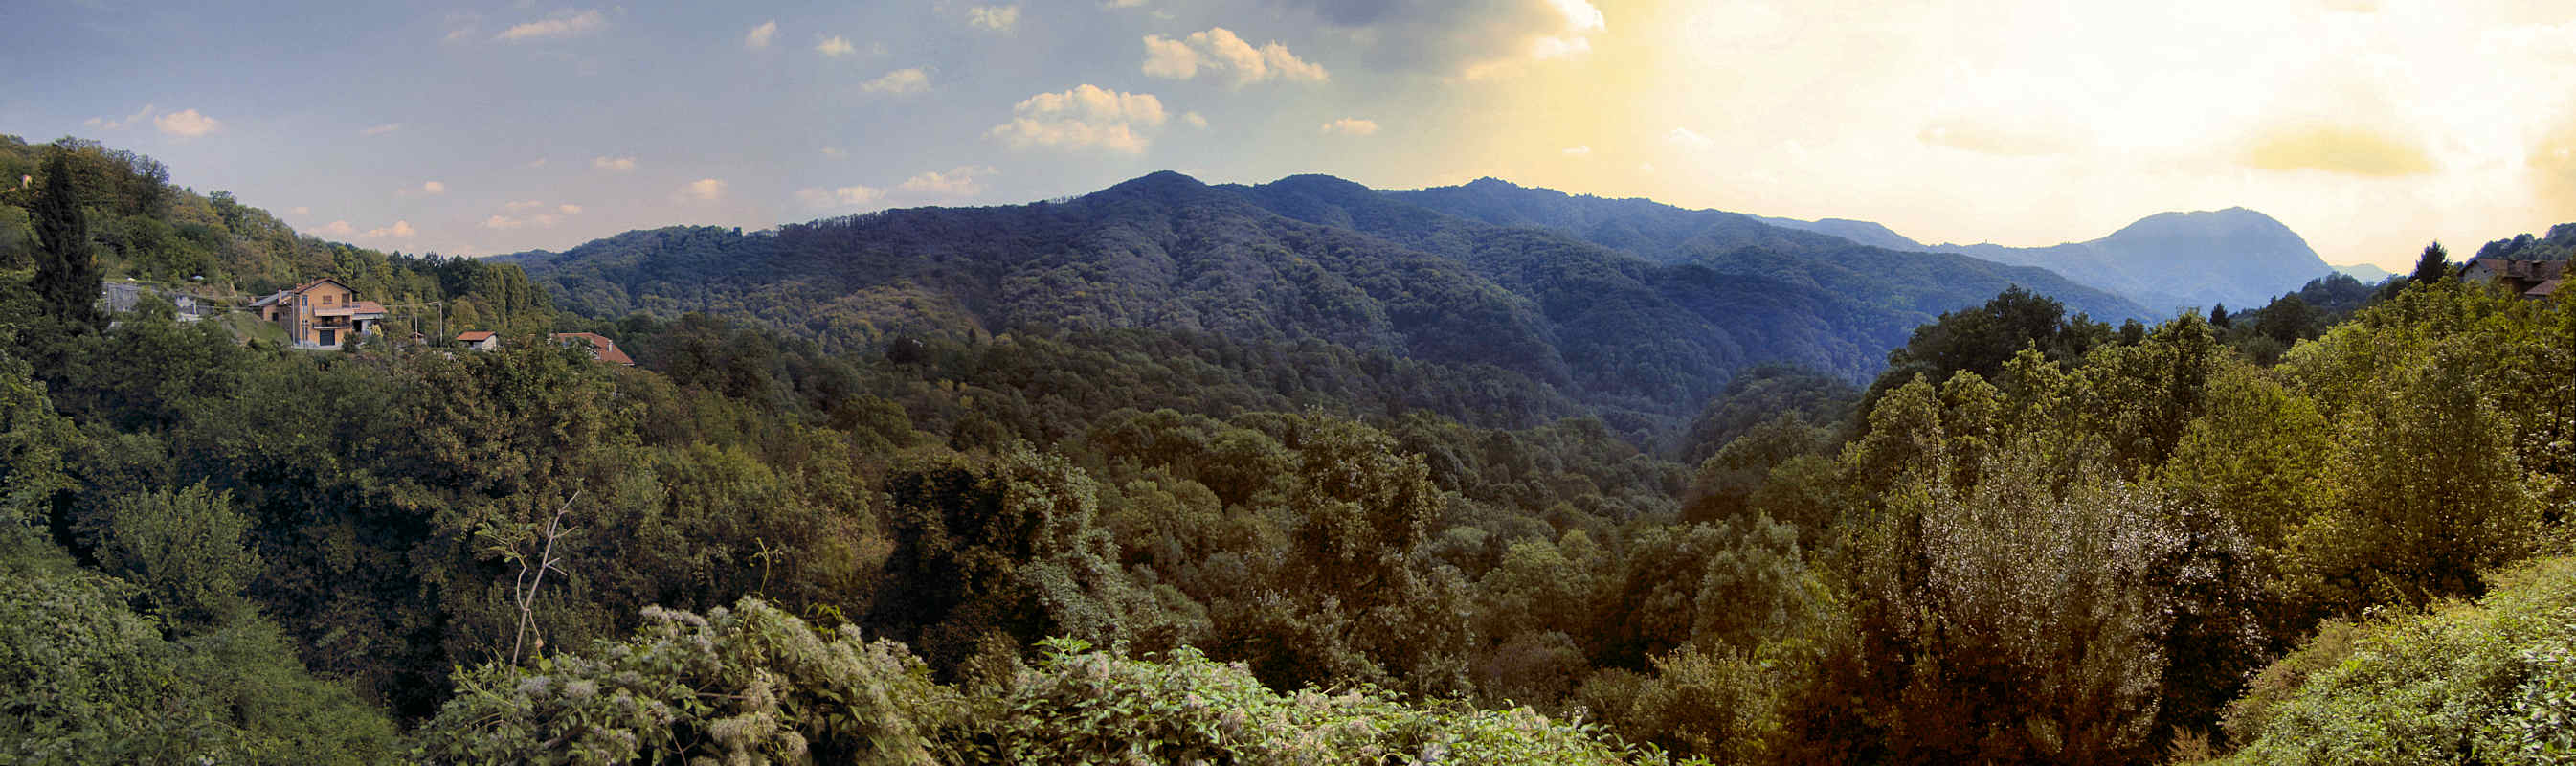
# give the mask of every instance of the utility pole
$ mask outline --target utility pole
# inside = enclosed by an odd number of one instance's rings
[[[445,326],[444,309],[444,300],[387,306],[387,310],[396,309],[411,309],[423,307],[435,307],[438,312],[438,322],[437,327],[440,334],[438,341],[443,342],[446,338],[444,331]]]

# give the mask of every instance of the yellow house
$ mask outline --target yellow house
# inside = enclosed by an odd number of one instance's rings
[[[264,320],[277,323],[285,330],[296,346],[304,348],[337,349],[363,335],[375,333],[387,313],[377,302],[356,299],[354,291],[332,278],[321,278],[263,298],[250,305]]]

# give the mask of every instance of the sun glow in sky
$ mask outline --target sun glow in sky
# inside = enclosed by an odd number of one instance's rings
[[[1396,4],[1350,0],[892,0],[868,3],[592,5],[509,2],[442,8],[365,4],[35,2],[12,7],[1,30],[0,131],[39,141],[70,134],[155,155],[198,191],[227,189],[311,234],[390,250],[476,254],[564,248],[624,230],[694,222],[758,227],[889,207],[1015,203],[1085,192],[1160,169],[1247,184],[1316,171],[1387,189],[1453,184],[1488,175],[1537,186],[1774,216],[1872,219],[1920,241],[2036,245],[2092,239],[2155,211],[2252,207],[2287,222],[2331,262],[2404,267],[2428,239],[2465,252],[2489,240],[2576,219],[2576,5],[2558,0],[2170,0],[2130,3],[2041,0],[1431,0]]]

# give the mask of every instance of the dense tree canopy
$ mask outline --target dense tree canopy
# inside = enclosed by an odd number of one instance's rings
[[[583,297],[580,276],[526,277],[512,264],[396,256],[261,232],[274,220],[225,196],[152,188],[142,161],[68,143],[62,169],[89,215],[200,225],[223,235],[215,277],[242,281],[323,275],[471,308],[484,327],[603,332],[643,364],[603,365],[580,349],[524,342],[485,352],[403,343],[310,352],[149,307],[89,332],[39,332],[34,268],[0,271],[0,690],[0,753],[18,761],[631,762],[1487,762],[2116,763],[2191,758],[2397,760],[2396,752],[2544,762],[2565,754],[2563,586],[2576,488],[2576,304],[2530,301],[2448,279],[2374,288],[2331,278],[2219,324],[2191,314],[2116,329],[2017,288],[1916,327],[1864,399],[1845,370],[1675,365],[1652,428],[1584,376],[1673,351],[1646,341],[1532,366],[1406,346],[1531,329],[1564,317],[1458,275],[1553,269],[1531,232],[1467,230],[1481,266],[1367,262],[1374,241],[1250,215],[1239,191],[1131,188],[1084,204],[1168,209],[1176,192],[1263,223],[1232,257],[1302,286],[1284,313],[1204,314],[1202,331],[1094,322],[1124,313],[1231,307],[1250,288],[1207,274],[1204,303],[1149,301],[1150,291],[1070,297],[1105,260],[1045,259],[1042,233],[1148,262],[1150,231],[1086,229],[1078,217],[1011,234],[938,210],[770,235],[666,231],[621,269],[719,270],[745,241],[786,259],[879,258],[866,236],[958,237],[1047,267],[993,276],[963,257],[863,297],[964,325],[866,343],[751,314],[718,292]],[[949,304],[931,279],[1011,283],[1014,309]],[[1395,290],[1437,289],[1494,314],[1415,315]],[[121,250],[103,225],[90,243],[118,270],[174,245]],[[545,282],[616,314],[553,313]],[[1282,316],[1308,331],[1231,336]]]

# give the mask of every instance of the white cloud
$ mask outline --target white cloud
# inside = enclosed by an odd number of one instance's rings
[[[980,178],[998,173],[991,166],[960,166],[944,172],[932,171],[913,176],[900,185],[898,189],[914,196],[945,199],[963,199],[980,195],[984,190]]]
[[[1531,43],[1531,57],[1541,60],[1572,57],[1588,53],[1592,50],[1589,39],[1584,37],[1541,36]]]
[[[533,200],[508,202],[503,205],[505,213],[492,215],[480,224],[484,229],[507,230],[528,227],[550,227],[560,221],[561,216],[555,213],[542,212],[528,213],[547,207],[544,203]],[[579,213],[581,209],[574,205],[562,205],[557,209],[564,215]]]
[[[1588,53],[1591,49],[1589,35],[1606,30],[1606,19],[1603,13],[1587,0],[1547,0],[1563,18],[1565,24],[1554,33],[1538,35],[1528,43],[1531,57],[1538,59],[1562,58]]]
[[[1682,127],[1676,127],[1667,133],[1667,141],[1683,149],[1696,152],[1705,151],[1713,147],[1713,140],[1695,131]]]
[[[528,162],[525,166],[532,169],[545,167],[548,163],[548,159],[541,157]]]
[[[1141,68],[1146,75],[1174,79],[1188,79],[1195,76],[1201,64],[1202,57],[1196,49],[1183,40],[1166,38],[1150,34],[1142,38],[1148,54]]]
[[[772,41],[777,31],[777,23],[772,19],[753,28],[745,35],[744,44],[748,49],[762,49],[768,47]]]
[[[1579,145],[1561,150],[1563,155],[1570,157],[1587,157],[1592,153],[1592,149],[1587,145]]]
[[[1107,0],[1102,7],[1111,8],[1130,8],[1139,7],[1145,4],[1146,0]]]
[[[315,229],[317,234],[340,237],[349,237],[356,233],[355,227],[345,220],[336,220]]]
[[[481,228],[504,231],[525,228],[542,228],[554,226],[567,216],[580,214],[583,210],[582,206],[571,204],[550,205],[538,200],[505,201],[502,206],[503,212],[490,216],[478,224]]]
[[[1256,48],[1231,31],[1221,27],[1215,27],[1177,40],[1149,34],[1143,38],[1147,56],[1141,68],[1145,74],[1172,79],[1190,79],[1203,69],[1211,71],[1231,70],[1235,87],[1277,79],[1320,83],[1329,79],[1329,73],[1322,67],[1299,58],[1279,42],[1273,41]]]
[[[860,185],[853,185],[835,188],[806,188],[798,192],[798,198],[810,207],[819,209],[845,207],[856,207],[869,205],[883,198],[885,193],[882,189]]]
[[[599,156],[594,158],[591,164],[596,169],[624,172],[633,170],[637,163],[635,158],[630,156],[620,157]]]
[[[2565,41],[2576,37],[2576,19],[2553,24],[2522,24],[2489,29],[2480,34],[2480,48],[2511,52],[2507,55],[2526,57],[2530,60],[2560,64],[2576,62],[2576,50],[2572,50]]]
[[[1204,128],[1208,127],[1208,121],[1202,114],[1196,111],[1187,111],[1182,116],[1182,121],[1196,128]]]
[[[433,180],[424,182],[419,188],[420,193],[431,195],[439,195],[445,193],[446,187],[442,182]]]
[[[1132,154],[1141,153],[1150,143],[1149,133],[1162,126],[1167,118],[1160,100],[1151,94],[1119,92],[1085,84],[1061,93],[1039,93],[1014,106],[1015,120],[992,128],[986,134],[1019,149],[1034,147],[1075,150],[1096,148]]]
[[[968,9],[968,19],[970,24],[980,28],[996,31],[1009,32],[1015,28],[1020,14],[1020,7],[1015,4],[1004,6],[978,6]]]
[[[365,128],[359,131],[360,136],[376,136],[394,132],[402,128],[402,123],[387,123]]]
[[[908,94],[930,91],[930,83],[925,71],[918,67],[895,70],[860,86],[863,92],[875,93]]]
[[[468,41],[479,36],[481,15],[470,12],[454,12],[449,14],[445,21],[445,26],[449,29],[443,40],[448,43],[458,43]]]
[[[1274,4],[1308,9],[1319,19],[1346,32],[1349,39],[1361,46],[1374,68],[1429,70],[1473,80],[1524,72],[1533,62],[1581,56],[1589,52],[1608,29],[1608,18],[1592,0],[1434,0],[1404,3],[1356,2],[1349,0],[1270,0]],[[1758,0],[1727,0],[1669,5],[1681,7],[1751,3]]]
[[[709,202],[717,201],[724,198],[728,186],[726,182],[715,178],[704,178],[685,185],[680,189],[680,195],[685,198]]]
[[[1587,0],[1549,0],[1550,4],[1565,17],[1568,30],[1579,32],[1591,32],[1605,30],[1607,17]]]
[[[101,117],[92,117],[84,121],[84,125],[90,127],[111,130],[130,126],[151,116],[156,112],[156,107],[148,103],[140,110],[120,120],[112,120]]]
[[[849,154],[844,150],[832,147],[825,147],[820,152],[827,157],[837,159],[846,158]]]
[[[152,119],[154,124],[162,133],[182,137],[198,137],[214,132],[222,126],[220,121],[203,115],[192,109],[162,115]]]
[[[1380,127],[1372,120],[1345,117],[1325,124],[1321,128],[1321,133],[1330,134],[1338,133],[1343,135],[1362,136],[1374,134]]]
[[[844,37],[835,35],[824,40],[816,46],[815,50],[828,57],[839,57],[847,55],[855,51],[855,47]]]
[[[606,24],[606,17],[599,11],[595,9],[577,12],[560,12],[550,18],[515,25],[496,35],[494,39],[514,42],[568,37],[594,31]]]
[[[311,211],[309,207],[305,206],[298,206],[290,209],[290,212],[296,215],[309,215]]]
[[[360,236],[371,238],[390,238],[397,239],[410,237],[416,234],[416,230],[405,220],[399,220],[388,227],[369,229]]]
[[[2016,121],[1984,120],[1965,117],[1944,118],[1927,125],[1917,133],[1917,139],[1926,144],[2005,157],[2050,155],[2070,150],[2076,145],[2060,133],[2030,124],[2035,121],[2025,115]]]

